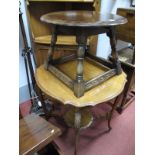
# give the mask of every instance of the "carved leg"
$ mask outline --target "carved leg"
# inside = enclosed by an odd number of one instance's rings
[[[80,109],[77,108],[75,114],[75,118],[74,122],[75,130],[76,134],[75,132],[76,136],[75,134],[75,148],[74,155],[77,155],[77,147],[79,139],[80,130],[81,120],[81,114]]]
[[[119,97],[118,95],[117,98],[116,98],[111,110],[108,117],[108,126],[109,130],[108,128],[109,132],[112,128],[110,123],[111,123],[112,116],[115,109],[118,103]]]
[[[83,78],[83,67],[84,55],[86,47],[86,37],[84,36],[80,37],[82,36],[78,37],[77,38],[77,42],[79,45],[77,53],[77,68],[76,79],[74,83],[74,93],[76,97],[80,97],[84,95],[85,87],[84,81]]]
[[[116,40],[115,27],[111,27],[109,33],[106,34],[110,37],[110,41],[112,52],[112,59],[114,64],[116,68],[117,75],[121,74],[122,71],[120,62],[118,58],[118,54],[116,50]]]
[[[51,37],[51,41],[50,48],[49,47],[47,58],[46,58],[44,66],[47,71],[49,63],[53,58],[54,50],[57,39],[56,29],[55,25],[53,28],[53,32]]]

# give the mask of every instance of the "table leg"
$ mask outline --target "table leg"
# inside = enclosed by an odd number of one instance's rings
[[[77,148],[79,140],[80,132],[82,129],[86,129],[87,128],[92,124],[93,120],[93,116],[90,110],[86,108],[82,108],[72,107],[68,112],[67,110],[65,114],[64,115],[64,120],[68,126],[74,128],[75,130],[75,144],[74,155],[77,155]]]
[[[75,125],[75,148],[74,155],[77,155],[77,147],[79,139],[80,130],[81,122],[81,113],[79,108],[77,108],[75,114],[74,127]]]
[[[127,97],[131,89],[133,82],[134,84],[135,76],[135,69],[133,68],[129,70],[128,69],[127,76],[127,83],[126,83],[123,91],[122,94],[121,104],[117,107],[117,111],[121,114],[127,102],[125,101],[127,101]]]
[[[80,97],[84,95],[85,89],[85,84],[83,78],[83,64],[85,51],[86,47],[86,43],[87,39],[85,36],[77,36],[76,40],[77,40],[78,45],[77,58],[77,68],[76,75],[76,79],[74,83],[74,93],[76,97]]]
[[[111,27],[109,33],[106,34],[110,37],[110,41],[112,52],[112,59],[115,66],[116,67],[117,75],[121,74],[122,70],[121,68],[121,64],[119,60],[117,51],[116,50],[116,40],[115,27]]]
[[[118,103],[119,97],[118,95],[117,98],[116,98],[111,110],[108,117],[108,130],[109,132],[112,128],[111,125],[111,121],[113,113]]]
[[[53,59],[54,51],[57,39],[56,28],[56,26],[54,26],[52,32],[53,30],[51,38],[51,42],[48,52],[47,58],[46,58],[44,66],[47,71],[48,67],[48,66],[51,60]]]

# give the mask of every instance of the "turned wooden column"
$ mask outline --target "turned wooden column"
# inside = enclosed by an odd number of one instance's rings
[[[116,74],[118,75],[122,73],[121,65],[119,60],[117,51],[116,50],[116,33],[114,25],[113,27],[110,27],[109,32],[107,34],[110,38],[111,50],[112,50],[111,54],[112,56],[112,60],[114,64],[114,67],[116,67]]]
[[[75,136],[75,146],[74,155],[77,155],[77,146],[79,139],[79,133],[80,135],[79,131],[80,133],[81,119],[81,115],[80,108],[76,108],[75,113],[75,120],[74,121],[75,133],[76,131]]]
[[[78,36],[77,34],[76,39],[77,44],[78,42],[77,58],[77,62],[76,75],[76,79],[74,83],[74,94],[78,97],[80,97],[84,95],[85,89],[85,83],[83,77],[84,63],[83,65],[85,51],[86,49],[87,37],[84,35],[82,35]]]

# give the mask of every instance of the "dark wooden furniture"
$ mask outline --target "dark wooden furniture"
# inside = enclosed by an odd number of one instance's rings
[[[34,55],[36,62],[36,67],[37,67],[43,64],[46,58],[51,40],[51,27],[47,24],[40,21],[40,17],[44,14],[48,13],[49,12],[59,11],[72,10],[87,10],[91,11],[93,10],[100,11],[100,7],[101,1],[99,0],[45,0],[26,0],[27,15],[30,29],[31,38],[31,42],[33,46],[32,49],[34,49]],[[61,45],[56,49],[57,51],[55,54],[55,58],[68,55],[75,52],[76,42],[76,40],[74,36],[58,36],[57,40],[57,44]],[[96,53],[97,37],[98,36],[94,36],[90,38],[89,37],[88,45],[92,52],[92,53]],[[44,93],[43,95],[44,101],[45,99],[46,101],[47,97]],[[42,106],[45,108],[47,105],[43,103],[42,102]],[[40,91],[40,95],[42,99],[42,94]],[[45,111],[43,112],[47,113],[47,110],[43,110]],[[48,115],[49,114],[45,115],[48,116]]]
[[[135,66],[131,64],[123,62],[121,62],[121,65],[124,72],[126,73],[127,77],[127,82],[121,95],[119,100],[117,101],[119,102],[117,108],[116,108],[119,113],[122,113],[123,110],[128,107],[129,104],[132,103],[132,102],[135,98],[135,87],[134,89],[135,85],[134,87],[135,81]],[[129,94],[131,94],[130,97],[131,96],[130,98],[129,96]],[[129,99],[130,100],[126,99],[129,97]]]
[[[116,49],[115,27],[118,25],[124,24],[127,22],[126,18],[117,15],[109,14],[102,14],[92,11],[64,11],[60,12],[49,13],[42,16],[40,20],[50,25],[52,29],[51,43],[45,63],[45,68],[51,72],[71,89],[73,90],[76,97],[80,97],[84,95],[85,91],[86,91],[96,86],[110,78],[115,75],[119,75],[122,72],[120,63],[118,59],[118,55]],[[102,33],[106,33],[110,37],[110,41],[112,50],[112,54],[113,68],[107,68],[107,71],[87,81],[83,80],[83,69],[84,71],[83,61],[86,55],[86,51],[88,51],[87,46],[87,40],[89,36],[101,34]],[[72,55],[63,57],[54,60],[55,47],[61,45],[56,44],[57,38],[60,35],[76,36],[76,42],[78,46],[77,53]],[[77,66],[75,67],[76,73],[75,77],[73,79],[63,72],[55,66],[75,59],[77,60]],[[102,67],[106,67],[101,63],[94,59],[94,63],[96,63]]]
[[[53,139],[54,139],[61,134],[61,133],[60,129],[53,125],[47,122],[47,121],[40,117],[34,114],[32,114],[22,118],[19,122],[19,154],[22,155],[32,155],[36,152],[40,150],[46,146],[47,144],[51,143]]]
[[[133,8],[118,8],[117,10],[117,14],[122,16],[126,18],[127,18],[128,22],[127,24],[123,25],[117,27],[117,39],[118,39],[131,43],[133,50],[133,55],[132,64],[136,63],[135,62],[135,9]]]
[[[117,109],[120,114],[130,103],[131,103],[134,98],[134,91],[133,89],[135,81],[135,65],[134,67],[135,59],[135,8],[130,9],[128,8],[118,8],[116,13],[122,16],[123,16],[128,19],[128,23],[124,25],[118,26],[117,29],[117,39],[118,39],[131,43],[133,51],[133,56],[132,63],[128,63],[121,61],[121,65],[123,69],[127,75],[127,82],[125,86],[124,90],[121,96],[119,101],[120,103]],[[127,98],[129,94],[130,93],[132,93],[133,94],[131,98],[132,99],[128,101]],[[123,49],[124,53],[126,49]],[[119,50],[118,53],[119,55]]]
[[[41,67],[37,68],[35,76],[37,84],[42,91],[43,92],[50,98],[55,101],[55,104],[60,103],[62,104],[66,112],[62,117],[64,117],[65,122],[71,127],[75,128],[76,132],[75,145],[75,153],[76,155],[79,134],[81,130],[86,128],[90,126],[94,120],[91,111],[91,107],[93,107],[101,103],[103,104],[119,95],[122,91],[124,87],[126,80],[126,76],[123,71],[120,75],[118,75],[114,76],[108,80],[104,82],[90,90],[86,92],[84,96],[79,98],[75,97],[71,89],[69,88],[56,77],[44,68],[43,64]],[[102,73],[104,69],[97,65],[94,61],[87,57],[84,61],[85,66],[84,75],[84,79],[87,80],[93,77]],[[60,65],[59,67],[62,71],[66,71],[66,73],[72,77],[76,74],[76,70],[73,68],[76,66],[76,62],[74,59],[73,61],[69,61]],[[118,103],[116,99],[116,101],[109,110],[105,117],[105,114],[104,116],[108,121],[108,128],[107,132],[111,130],[111,126],[110,124],[113,113]],[[112,63],[105,61],[105,62],[108,66],[108,67],[112,66],[113,63]],[[103,62],[104,61],[98,58],[98,61],[102,61]],[[106,72],[106,67],[105,70]]]

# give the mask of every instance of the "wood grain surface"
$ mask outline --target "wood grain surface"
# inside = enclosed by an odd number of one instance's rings
[[[75,36],[58,36],[58,38],[56,44],[65,45],[77,45]],[[46,36],[42,36],[34,38],[34,42],[37,43],[44,44],[48,44],[48,46],[51,42],[51,35],[44,35]]]
[[[61,133],[60,129],[53,125],[47,122],[47,121],[40,117],[34,114],[30,114],[32,115],[29,115],[20,120],[19,125],[19,154],[22,155],[31,155],[38,151],[44,147],[51,142],[52,142],[52,140],[60,135]]]
[[[126,82],[126,75],[123,71],[121,75],[117,75],[104,82],[90,90],[85,93],[85,95],[79,98],[75,97],[73,91],[64,84],[51,73],[48,71],[44,69],[44,66],[40,66],[36,71],[35,78],[36,76],[36,81],[41,90],[50,97],[59,101],[64,104],[70,104],[76,107],[95,106],[95,105],[109,100],[115,97],[121,93],[124,88],[124,86]],[[91,66],[93,65],[87,61],[87,62],[84,63],[84,79],[86,80],[91,78],[97,75],[102,73],[104,71],[99,67],[95,66]],[[76,61],[71,61],[66,64],[60,66],[61,70],[65,70],[65,73],[74,78],[75,76],[75,71],[74,66],[75,68]]]
[[[93,11],[58,11],[60,12],[55,12],[49,13],[44,15],[40,18],[43,22],[57,25],[82,27],[87,27],[92,26],[90,27],[107,26],[114,26],[123,24],[127,23],[127,19],[123,17],[118,15],[110,14],[107,13],[103,14]]]

